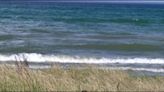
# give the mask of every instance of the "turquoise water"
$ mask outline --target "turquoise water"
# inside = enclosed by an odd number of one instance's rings
[[[78,63],[88,63],[86,62],[95,63],[124,63],[129,65],[128,67],[135,67],[130,63],[137,64],[155,64],[155,69],[156,68],[159,68],[156,64],[160,64],[160,69],[163,69],[164,59],[164,5],[154,4],[114,4],[110,3],[106,4],[90,3],[0,3],[0,52],[1,56],[0,57],[1,61],[11,60],[13,55],[20,55],[24,54],[28,57],[33,58],[28,61],[50,61]],[[46,58],[40,60],[39,57],[47,57]]]

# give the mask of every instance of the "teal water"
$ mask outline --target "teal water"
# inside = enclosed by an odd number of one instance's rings
[[[4,55],[10,55],[22,53],[36,53],[47,56],[50,55],[56,56],[57,55],[61,55],[73,57],[88,58],[96,58],[100,59],[103,58],[112,59],[119,59],[123,57],[124,61],[117,61],[119,62],[126,62],[129,57],[133,61],[133,58],[139,58],[139,59],[146,58],[147,61],[141,59],[139,63],[148,62],[158,64],[163,64],[164,62],[164,5],[154,4],[115,4],[107,3],[109,4],[89,3],[0,3],[0,52],[1,56],[0,57],[2,60],[8,60],[7,57],[4,59]],[[105,61],[110,62],[110,59]],[[79,62],[75,60],[76,64]],[[102,64],[104,62],[100,60]],[[44,61],[48,61],[47,59]]]

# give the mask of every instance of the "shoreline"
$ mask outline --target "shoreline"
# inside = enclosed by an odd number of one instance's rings
[[[29,68],[22,65],[18,67],[13,68],[7,65],[0,65],[0,84],[4,85],[0,87],[0,91],[19,91],[69,91],[80,91],[84,90],[91,91],[159,91],[164,90],[163,88],[164,84],[164,77],[160,76],[133,76],[126,72],[127,71],[117,70],[113,70],[99,69],[95,67],[91,66],[84,69],[79,69],[75,67],[65,69],[57,65],[52,67],[53,68],[45,69],[38,69],[34,70]]]
[[[116,71],[115,70],[121,71],[125,71],[130,74],[136,76],[164,76],[164,69],[158,68],[160,69],[156,68],[151,68],[147,67],[151,65],[144,65],[144,66],[143,68],[142,65],[138,65],[139,66],[140,66],[142,67],[135,67],[138,66],[136,65],[133,67],[129,67],[133,65],[129,64],[122,64],[118,63],[108,64],[98,64],[82,63],[69,63],[53,62],[28,62],[27,60],[28,66],[30,69],[39,70],[50,69],[54,67],[54,66],[58,66],[64,69],[68,69],[74,67],[72,68],[81,69],[85,69],[89,67],[93,67],[99,69],[112,70]],[[2,65],[13,66],[11,67],[16,67],[16,63],[18,62],[19,63],[23,63],[26,61],[0,61],[0,66]],[[160,66],[160,67],[163,65],[152,65],[157,67]]]

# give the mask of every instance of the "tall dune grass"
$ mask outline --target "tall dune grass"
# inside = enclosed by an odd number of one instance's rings
[[[91,91],[164,91],[164,77],[139,77],[131,76],[127,73],[125,71],[115,70],[99,69],[95,67],[90,67],[82,69],[74,68],[69,68],[65,69],[59,66],[56,66],[50,69],[36,70],[30,69],[27,67],[22,65],[18,67],[13,67],[6,65],[0,65],[0,91],[30,91],[34,92],[43,91],[84,91],[82,90]]]

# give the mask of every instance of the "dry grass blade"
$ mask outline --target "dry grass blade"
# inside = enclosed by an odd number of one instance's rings
[[[37,70],[33,70],[29,68],[25,68],[25,66],[24,65],[20,66],[21,64],[17,62],[17,67],[12,67],[5,65],[1,65],[0,68],[0,82],[1,88],[0,86],[0,91],[30,91],[34,92],[41,91],[84,91],[82,92],[91,91],[164,91],[164,77],[135,77],[129,76],[129,74],[124,71],[111,70],[103,69],[91,68],[91,67],[83,69],[72,68],[66,69],[59,67],[61,66],[50,68],[52,69]],[[22,69],[18,71],[20,72],[17,72],[18,69]],[[22,68],[18,68],[18,67],[22,67]]]

